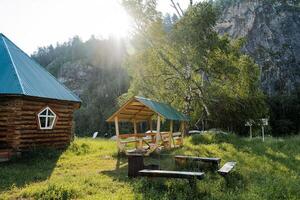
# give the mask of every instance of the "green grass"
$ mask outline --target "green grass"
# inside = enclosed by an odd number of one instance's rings
[[[100,139],[96,140],[88,139],[77,139],[65,152],[42,151],[29,154],[8,163],[0,163],[0,199],[132,199],[256,199],[299,199],[300,195],[300,137],[296,137],[281,139],[267,138],[265,144],[259,139],[250,140],[232,135],[207,134],[203,136],[198,135],[185,139],[185,147],[169,151],[166,151],[146,159],[146,163],[159,163],[163,169],[174,169],[173,155],[181,154],[201,156],[220,157],[223,165],[226,161],[234,160],[238,162],[236,170],[225,179],[213,172],[207,171],[205,179],[197,182],[196,187],[192,188],[186,180],[166,179],[149,179],[145,178],[131,179],[127,178],[127,161],[125,157],[118,158],[114,141]]]

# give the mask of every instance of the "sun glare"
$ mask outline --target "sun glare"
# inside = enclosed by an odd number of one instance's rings
[[[125,37],[128,35],[130,28],[130,18],[121,4],[118,0],[85,0],[87,1],[80,0],[82,4],[77,3],[76,5],[78,10],[85,8],[81,13],[77,15],[78,20],[82,22],[80,25],[80,29],[84,28],[84,32],[83,37],[93,34],[100,37],[114,36],[115,37]]]
[[[95,28],[95,32],[102,36],[109,36],[111,35],[117,37],[125,37],[129,34],[130,28],[130,18],[123,7],[122,8],[121,3],[116,0],[114,1],[109,0],[111,1],[105,0],[107,1],[96,1],[93,5],[92,3],[90,8],[86,10],[86,15],[90,17],[87,18],[93,19],[93,23],[86,24],[91,27],[88,28],[92,30],[94,26]],[[95,14],[91,16],[91,12],[95,13]]]
[[[8,22],[6,23],[1,23],[1,31],[15,41],[23,49],[30,54],[38,48],[36,47],[46,46],[52,44],[61,43],[67,41],[73,36],[78,35],[81,39],[86,40],[90,38],[93,35],[98,38],[105,38],[112,36],[119,38],[121,37],[125,37],[129,34],[131,25],[130,18],[121,4],[121,0],[45,0],[41,1],[35,0],[17,1],[5,0],[1,0],[0,15],[0,19],[10,19],[2,22]]]

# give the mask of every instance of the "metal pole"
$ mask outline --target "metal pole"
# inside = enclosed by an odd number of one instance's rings
[[[250,126],[250,139],[252,139],[252,126]]]
[[[264,126],[262,126],[262,131],[263,143],[265,141],[264,134]]]

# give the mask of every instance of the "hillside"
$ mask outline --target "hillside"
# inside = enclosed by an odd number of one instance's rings
[[[261,82],[262,88],[267,94],[272,96],[278,94],[291,94],[300,83],[300,59],[298,55],[300,54],[300,10],[299,1],[263,0],[220,0],[216,1],[221,5],[221,14],[216,28],[220,34],[227,34],[233,38],[244,37],[246,41],[243,51],[250,55],[260,67],[261,71]]]
[[[40,48],[31,57],[43,66],[55,76],[61,82],[73,91],[81,98],[82,102],[81,108],[75,114],[75,131],[81,135],[90,135],[95,131],[101,131],[103,134],[108,131],[108,125],[105,121],[112,111],[116,110],[117,104],[117,98],[122,94],[128,90],[128,78],[127,71],[122,66],[124,58],[127,54],[124,41],[115,38],[101,39],[97,39],[92,36],[88,41],[84,42],[78,37],[74,37],[70,41],[60,44],[55,47],[51,46]]]
[[[186,139],[185,147],[170,152],[166,151],[160,155],[145,159],[147,164],[152,163],[160,164],[162,169],[174,169],[174,162],[172,156],[180,154],[217,157],[222,158],[222,164],[233,159],[238,162],[236,169],[226,180],[214,172],[207,172],[204,180],[198,181],[196,189],[191,189],[186,180],[152,179],[141,178],[137,179],[128,179],[127,174],[127,161],[125,157],[118,158],[116,154],[116,146],[114,141],[99,139],[95,140],[87,139],[76,139],[65,152],[38,152],[7,163],[1,163],[0,180],[0,200],[13,199],[123,199],[221,199],[290,199],[296,200],[300,195],[299,191],[300,183],[300,158],[299,137],[280,139],[267,138],[266,142],[262,144],[261,139],[257,138],[251,141],[231,135],[220,135],[208,134],[203,136],[197,135]]]

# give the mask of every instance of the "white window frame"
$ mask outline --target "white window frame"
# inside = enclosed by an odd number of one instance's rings
[[[46,107],[41,111],[38,114],[39,128],[42,130],[49,130],[53,129],[54,125],[56,122],[57,116],[53,110],[49,107],[48,106]],[[45,127],[42,127],[41,124],[41,119],[39,118],[44,117],[45,117]],[[53,124],[52,122],[51,126],[47,126],[48,122],[49,117],[50,118],[53,118]],[[44,112],[45,112],[46,110],[46,115],[41,114]],[[49,115],[49,111],[53,114],[54,115]]]

